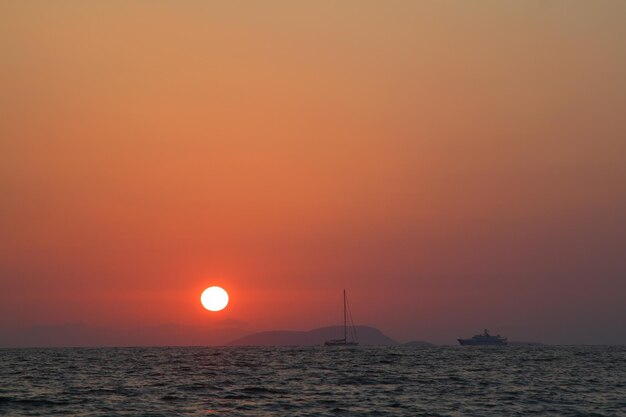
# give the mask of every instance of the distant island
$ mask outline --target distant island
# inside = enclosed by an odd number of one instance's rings
[[[545,346],[545,344],[543,343],[536,342],[516,341],[509,341],[508,344],[510,346]]]
[[[307,346],[322,345],[327,340],[338,337],[343,334],[343,326],[330,326],[307,331],[267,331],[255,333],[234,340],[227,345],[231,346]],[[356,331],[360,345],[379,346],[389,346],[398,344],[399,343],[385,335],[379,330],[375,328],[367,326],[355,326]]]
[[[251,333],[255,330],[249,323],[232,320],[215,322],[212,326],[191,326],[172,323],[123,329],[95,326],[84,323],[69,323],[54,325],[41,325],[19,328],[0,328],[0,348],[29,347],[73,347],[124,346],[306,346],[323,345],[325,341],[343,336],[343,326],[329,326],[306,331],[266,331]],[[399,346],[411,348],[423,348],[441,346],[427,341],[413,340],[403,343],[398,342],[376,328],[368,326],[355,326],[360,346]],[[544,342],[518,341],[508,341],[508,346],[545,346]]]
[[[413,340],[415,341],[410,341],[402,344],[402,346],[411,347],[430,347],[437,346],[434,344],[429,342],[423,341]]]

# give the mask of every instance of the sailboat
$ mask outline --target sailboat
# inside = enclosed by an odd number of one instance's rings
[[[325,346],[355,346],[359,344],[356,336],[356,332],[348,306],[347,301],[345,288],[343,291],[343,307],[344,311],[343,315],[344,321],[344,334],[342,339],[332,339],[325,342]],[[352,339],[350,342],[348,339],[348,318],[351,326],[351,333]]]

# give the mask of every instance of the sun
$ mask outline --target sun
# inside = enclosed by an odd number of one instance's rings
[[[214,312],[222,310],[228,305],[229,299],[228,293],[222,288],[217,286],[213,286],[204,290],[200,298],[203,306],[206,309]]]

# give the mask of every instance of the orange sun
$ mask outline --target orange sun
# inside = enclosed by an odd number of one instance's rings
[[[227,292],[222,288],[217,286],[213,286],[204,290],[200,298],[203,306],[206,309],[214,312],[222,310],[226,307],[229,301],[229,297]]]

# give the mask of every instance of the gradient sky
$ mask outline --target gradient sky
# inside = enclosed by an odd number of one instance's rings
[[[116,328],[173,323],[202,326],[238,319],[257,329],[308,329],[340,322],[342,289],[347,288],[356,323],[374,326],[400,341],[419,339],[450,343],[488,327],[513,339],[563,343],[626,343],[626,1],[424,1],[206,2],[202,1],[0,2],[0,328],[79,322]],[[207,313],[198,302],[202,289],[220,284],[231,293],[231,305],[221,313]]]

